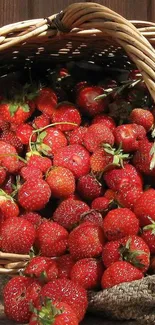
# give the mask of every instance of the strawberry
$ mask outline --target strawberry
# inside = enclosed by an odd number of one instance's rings
[[[80,220],[82,214],[90,210],[89,206],[84,202],[79,200],[72,199],[67,199],[63,201],[62,201],[57,208],[54,213],[53,216],[54,221],[59,223],[60,225],[69,230],[73,228]]]
[[[103,273],[103,265],[101,261],[94,258],[85,258],[76,262],[71,271],[71,280],[77,283],[83,287],[88,290],[96,289],[96,288],[100,287],[100,284]]]
[[[50,124],[50,118],[47,116],[42,114],[42,115],[35,117],[35,119],[33,121],[33,126],[36,130],[37,129],[43,128]]]
[[[103,196],[104,197],[99,197],[94,199],[91,204],[91,208],[101,212],[103,212],[107,210],[111,201],[107,198]]]
[[[1,187],[3,191],[7,193],[8,195],[12,195],[13,190],[16,182],[16,180],[17,178],[18,179],[18,175],[15,179],[15,175],[11,174],[7,174],[7,176],[4,182]]]
[[[150,131],[154,123],[154,117],[152,113],[148,110],[140,108],[137,108],[133,109],[130,115],[130,117],[129,117],[132,123],[135,123],[144,127],[146,131],[146,132]]]
[[[29,325],[40,325],[44,323],[41,322],[47,322],[44,324],[52,325],[52,324],[57,325],[78,325],[78,321],[75,313],[70,306],[70,305],[63,302],[57,302],[53,303],[52,300],[51,300],[47,298],[43,303],[42,307],[34,310],[35,311],[32,315],[30,320]]]
[[[111,265],[115,262],[120,260],[124,260],[130,263],[139,269],[144,273],[148,270],[150,263],[150,251],[148,246],[142,238],[134,235],[134,236],[125,237],[119,240],[114,241],[106,243],[106,244],[103,248],[103,252],[102,256],[104,265],[108,267]]]
[[[148,246],[150,250],[151,255],[152,254],[155,254],[155,222],[152,221],[151,223],[144,227],[143,227],[141,236]]]
[[[23,123],[32,115],[33,111],[33,107],[32,107],[30,102],[26,103],[10,103],[12,104],[6,103],[1,103],[0,106],[0,113],[2,118],[7,122],[13,123],[17,125],[19,125]]]
[[[115,122],[112,117],[108,116],[104,114],[100,114],[100,115],[95,116],[92,121],[92,124],[96,124],[101,123],[105,125],[107,127],[113,132],[115,130],[116,126]]]
[[[32,126],[26,123],[24,124],[19,125],[16,131],[16,134],[19,139],[23,145],[27,145],[29,144],[29,140],[32,134],[33,130]],[[36,137],[35,133],[32,137],[32,141],[35,141]]]
[[[115,191],[119,190],[123,183],[138,187],[141,189],[142,189],[143,183],[141,175],[137,171],[135,167],[130,164],[125,164],[123,168],[114,168],[104,173],[104,179],[106,183],[109,188]]]
[[[77,94],[76,103],[80,110],[83,114],[91,117],[101,113],[104,111],[107,106],[108,103],[107,98],[96,99],[96,97],[97,97],[103,94],[104,91],[102,87],[94,86],[90,86],[92,87],[86,87],[79,89],[78,93]]]
[[[20,254],[28,254],[30,250],[30,249],[34,243],[36,235],[36,232],[34,226],[28,221],[21,218],[15,217],[14,218],[10,218],[4,221],[1,230],[1,247],[2,251]]]
[[[21,153],[23,149],[23,145],[21,141],[15,133],[16,132],[13,132],[9,130],[10,131],[3,132],[0,136],[0,141],[3,141],[11,145],[16,149],[18,153]]]
[[[35,178],[31,180],[28,179],[20,188],[18,192],[18,201],[19,203],[24,209],[33,211],[42,209],[46,205],[49,200],[51,195],[51,191],[49,186],[44,180],[37,178],[36,180]]]
[[[18,206],[14,201],[12,197],[10,196],[5,192],[1,189],[0,190],[0,220],[3,221],[8,219],[11,218],[17,217],[19,214],[19,210]]]
[[[119,208],[117,209],[111,210],[106,216],[103,221],[103,227],[104,233],[106,237],[109,241],[114,240],[120,239],[123,237],[131,235],[135,235],[138,233],[139,229],[139,221],[135,214],[130,210],[126,208]]]
[[[128,178],[127,183],[124,182],[120,187],[118,192],[116,194],[115,198],[119,205],[120,205],[125,208],[128,208],[132,210],[134,209],[134,206],[136,202],[141,196],[143,193],[142,189],[138,186],[135,185],[131,183],[129,183],[129,179]]]
[[[58,277],[60,278],[64,278],[69,279],[70,277],[71,272],[72,268],[75,263],[75,262],[70,254],[66,254],[66,255],[61,256],[57,259],[56,264],[57,262],[58,273]]]
[[[85,200],[92,200],[102,195],[103,191],[103,188],[101,183],[99,183],[95,177],[89,174],[83,176],[78,179],[77,188],[77,190],[81,197]]]
[[[52,118],[53,114],[55,111],[57,104],[57,97],[53,90],[49,88],[45,88],[41,89],[38,97],[36,101],[36,104],[39,111],[40,111],[46,116],[50,118]]]
[[[10,128],[10,123],[5,121],[0,115],[0,132],[7,132]]]
[[[6,174],[6,169],[5,168],[0,166],[0,184],[1,186],[4,182],[6,178],[7,172]]]
[[[35,146],[38,152],[42,153],[45,155],[51,155],[57,153],[57,150],[66,146],[67,146],[67,140],[64,134],[58,129],[51,128],[49,127],[44,131],[39,134],[37,138]]]
[[[42,223],[44,219],[42,219],[41,215],[37,214],[39,213],[31,212],[27,212],[19,216],[22,218],[27,220],[31,223],[32,223],[35,228],[36,228]]]
[[[80,218],[80,223],[82,223],[88,221],[93,223],[97,225],[102,227],[103,221],[102,214],[99,212],[93,209],[90,210],[82,214]]]
[[[69,138],[69,144],[76,144],[83,145],[84,143],[84,138],[86,134],[88,128],[83,126],[80,126],[76,128],[70,133]]]
[[[3,141],[0,141],[0,164],[1,166],[6,168],[7,169],[9,173],[14,173],[18,168],[18,158],[16,149],[11,145]]]
[[[101,227],[91,222],[88,221],[83,223],[77,227],[73,230],[72,231],[69,236],[69,250],[74,259],[78,260],[79,259],[90,257],[96,257],[101,255],[103,247],[105,241],[103,231]]]
[[[103,289],[107,289],[116,285],[126,282],[130,282],[136,280],[142,279],[144,275],[143,274],[141,271],[134,266],[129,263],[125,261],[117,261],[105,270],[102,277],[101,284]]]
[[[52,279],[52,275],[50,280],[52,280],[58,276],[58,270],[57,265],[55,261],[49,258],[40,256],[35,256],[37,257],[33,257],[28,264],[25,269],[24,272],[25,275],[28,276],[39,278],[43,275],[46,277],[47,277],[47,273],[49,273],[49,267],[51,272],[52,269],[53,271],[53,277]]]
[[[52,257],[59,256],[65,253],[67,247],[68,241],[68,234],[67,230],[57,223],[52,221],[47,221],[43,223],[38,227],[37,232],[36,245],[39,250],[41,255],[47,257]]]
[[[114,191],[110,189],[107,189],[104,194],[104,198],[105,197],[111,201],[114,201],[115,199],[115,195],[116,195]]]
[[[141,227],[142,226],[144,226],[150,224],[150,222],[151,218],[154,222],[155,220],[155,190],[151,188],[145,191],[144,192],[136,202],[134,206],[134,212],[139,219]]]
[[[76,108],[72,103],[61,102],[57,107],[55,112],[53,115],[52,119],[52,123],[54,123],[65,122],[66,124],[61,125],[62,124],[58,124],[57,127],[59,129],[62,131],[69,131],[74,129],[81,124],[81,117],[79,112]],[[68,123],[77,124],[75,125],[67,124]]]
[[[22,169],[21,167],[20,174],[24,180],[40,179],[44,178],[43,177],[43,175],[40,169],[27,167],[23,167]]]
[[[121,143],[123,151],[125,152],[129,152],[136,151],[139,147],[139,140],[142,140],[146,138],[146,131],[143,126],[135,124],[122,124],[124,125],[117,126],[117,127],[114,132],[115,141],[118,146]]]
[[[66,198],[75,192],[75,178],[73,174],[69,169],[62,167],[53,167],[49,172],[46,179],[47,182],[50,187],[52,193],[52,197],[53,196],[57,198]]]
[[[87,301],[87,294],[85,289],[76,283],[68,279],[57,279],[44,285],[41,291],[41,296],[44,300],[44,297],[48,297],[48,298],[52,299],[53,302],[57,301],[62,302],[69,304],[75,313],[78,319],[78,322],[82,320],[85,314],[87,307],[88,302]]]
[[[30,303],[34,303],[34,302],[38,296],[41,290],[41,288],[40,284],[36,281],[34,279],[22,276],[16,276],[11,279],[5,286],[3,292],[4,303],[4,307],[5,313],[8,318],[17,322],[24,323],[30,322],[29,321],[29,320],[31,316],[30,308]]]
[[[138,150],[134,153],[133,158],[133,164],[136,168],[138,170],[142,173],[147,174],[145,175],[150,175],[154,176],[155,174],[154,154],[154,148],[153,143],[149,142],[148,139],[144,139],[140,141],[139,142],[139,146]]]
[[[102,123],[97,123],[99,124],[94,124],[88,127],[88,129],[84,138],[84,144],[87,150],[91,152],[93,152],[98,148],[104,144],[108,144],[112,146],[113,146],[114,142],[114,137],[111,130]]]
[[[93,172],[94,173],[101,173],[101,174],[107,170],[109,170],[113,169],[117,167],[123,166],[123,161],[129,158],[129,155],[123,153],[122,149],[118,148],[118,149],[113,148],[109,145],[108,144],[104,144],[103,147],[105,148],[99,148],[94,151],[90,159],[90,163],[91,169]]]
[[[31,168],[35,168],[39,169],[44,173],[46,173],[48,169],[52,166],[52,162],[49,158],[45,157],[42,157],[39,153],[35,152],[31,152],[27,154],[28,157],[27,166]]]
[[[90,167],[90,157],[89,153],[83,146],[79,145],[69,145],[67,146],[56,151],[58,152],[54,155],[54,159],[53,162],[54,166],[59,166],[67,168],[72,171],[72,172],[76,178],[78,178],[85,175],[89,173]]]

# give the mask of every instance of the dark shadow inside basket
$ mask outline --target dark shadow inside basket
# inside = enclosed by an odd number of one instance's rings
[[[136,68],[135,64],[129,59],[124,50],[120,47],[110,37],[104,40],[101,37],[98,33],[94,32],[89,35],[81,37],[67,34],[58,37],[45,40],[44,45],[40,46],[33,39],[27,44],[22,44],[1,53],[0,58],[0,90],[5,89],[12,81],[24,83],[30,82],[30,78],[37,81],[39,79],[44,80],[45,77],[50,83],[50,77],[57,64],[60,66],[66,64],[70,72],[75,75],[77,80],[80,81],[87,79],[95,83],[95,80],[101,81],[107,78],[113,78],[119,81],[127,79],[130,70]],[[138,320],[140,324],[155,324],[155,314],[154,310],[155,304],[155,292],[154,288],[155,280],[155,276],[148,276],[142,280],[129,283],[122,284],[113,288],[98,293],[92,292],[89,296],[89,311],[96,313],[102,313],[111,318],[118,319],[131,319]]]

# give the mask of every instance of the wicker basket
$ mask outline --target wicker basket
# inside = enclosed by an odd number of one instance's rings
[[[124,68],[132,65],[137,67],[141,73],[152,97],[155,101],[155,51],[153,47],[155,44],[155,24],[147,22],[137,21],[130,22],[111,10],[101,5],[93,3],[80,3],[73,4],[60,13],[44,19],[32,20],[11,24],[0,28],[0,75],[6,75],[24,65],[29,61],[37,63],[45,62],[64,62],[70,60],[88,60],[103,63],[104,66],[111,67],[118,65]],[[148,324],[150,325],[155,323],[155,276],[149,276],[141,280],[123,284],[114,287],[110,289],[99,292],[91,292],[89,295],[89,307],[90,311],[98,313],[103,313],[107,316],[117,319],[131,319],[138,320],[138,324]],[[18,274],[20,270],[24,268],[30,256],[10,254],[0,252],[0,273],[13,275]]]

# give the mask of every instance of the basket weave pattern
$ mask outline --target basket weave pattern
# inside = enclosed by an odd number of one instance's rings
[[[53,15],[45,19],[31,20],[8,25],[0,28],[0,74],[6,70],[6,74],[11,65],[17,66],[27,60],[43,61],[53,60],[58,62],[61,61],[76,59],[78,60],[83,59],[98,61],[104,61],[107,57],[111,58],[111,63],[116,64],[116,57],[120,57],[123,62],[127,65],[130,60],[135,64],[140,71],[149,90],[155,102],[155,99],[155,23],[131,21],[130,22],[111,10],[101,5],[93,3],[80,3],[71,5],[58,15]],[[99,292],[91,292],[89,296],[89,309],[94,312],[103,313],[113,318],[120,319],[137,319],[139,324],[155,324],[155,276],[149,276],[141,280],[123,284],[114,287],[110,289]],[[0,252],[0,273],[13,275],[19,273],[19,270],[24,268],[30,256],[10,254]]]

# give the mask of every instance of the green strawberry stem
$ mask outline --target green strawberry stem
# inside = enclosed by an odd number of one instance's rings
[[[127,241],[126,245],[120,245],[120,252],[122,259],[128,262],[129,262],[135,266],[139,268],[143,268],[145,266],[138,257],[142,255],[146,255],[148,254],[141,250],[133,250],[132,252],[131,247],[131,238]]]
[[[129,159],[130,158],[129,154],[124,154],[122,149],[120,148],[122,147],[121,144],[119,145],[118,149],[113,148],[108,144],[104,144],[103,146],[106,153],[108,153],[113,156],[113,160],[112,164],[109,165],[116,165],[116,166],[124,168],[123,164],[123,160],[125,159]]]
[[[56,308],[56,306],[52,304],[52,302],[49,298],[45,298],[45,300],[40,302],[42,306],[41,310],[37,310],[31,303],[30,308],[30,312],[31,310],[34,315],[35,313],[34,320],[37,320],[39,324],[46,325],[51,325],[55,323],[55,317],[63,313],[63,310],[61,309]]]
[[[12,200],[10,201],[14,202],[13,198],[4,191],[5,190],[0,189],[0,196],[2,196],[6,198],[8,200]]]
[[[79,126],[75,123],[69,122],[58,122],[54,123],[47,125],[46,126],[39,129],[33,131],[29,139],[29,143],[30,151],[33,151],[32,146],[32,138],[35,133],[39,133],[45,130],[50,127],[52,127],[58,125],[66,125]]]

